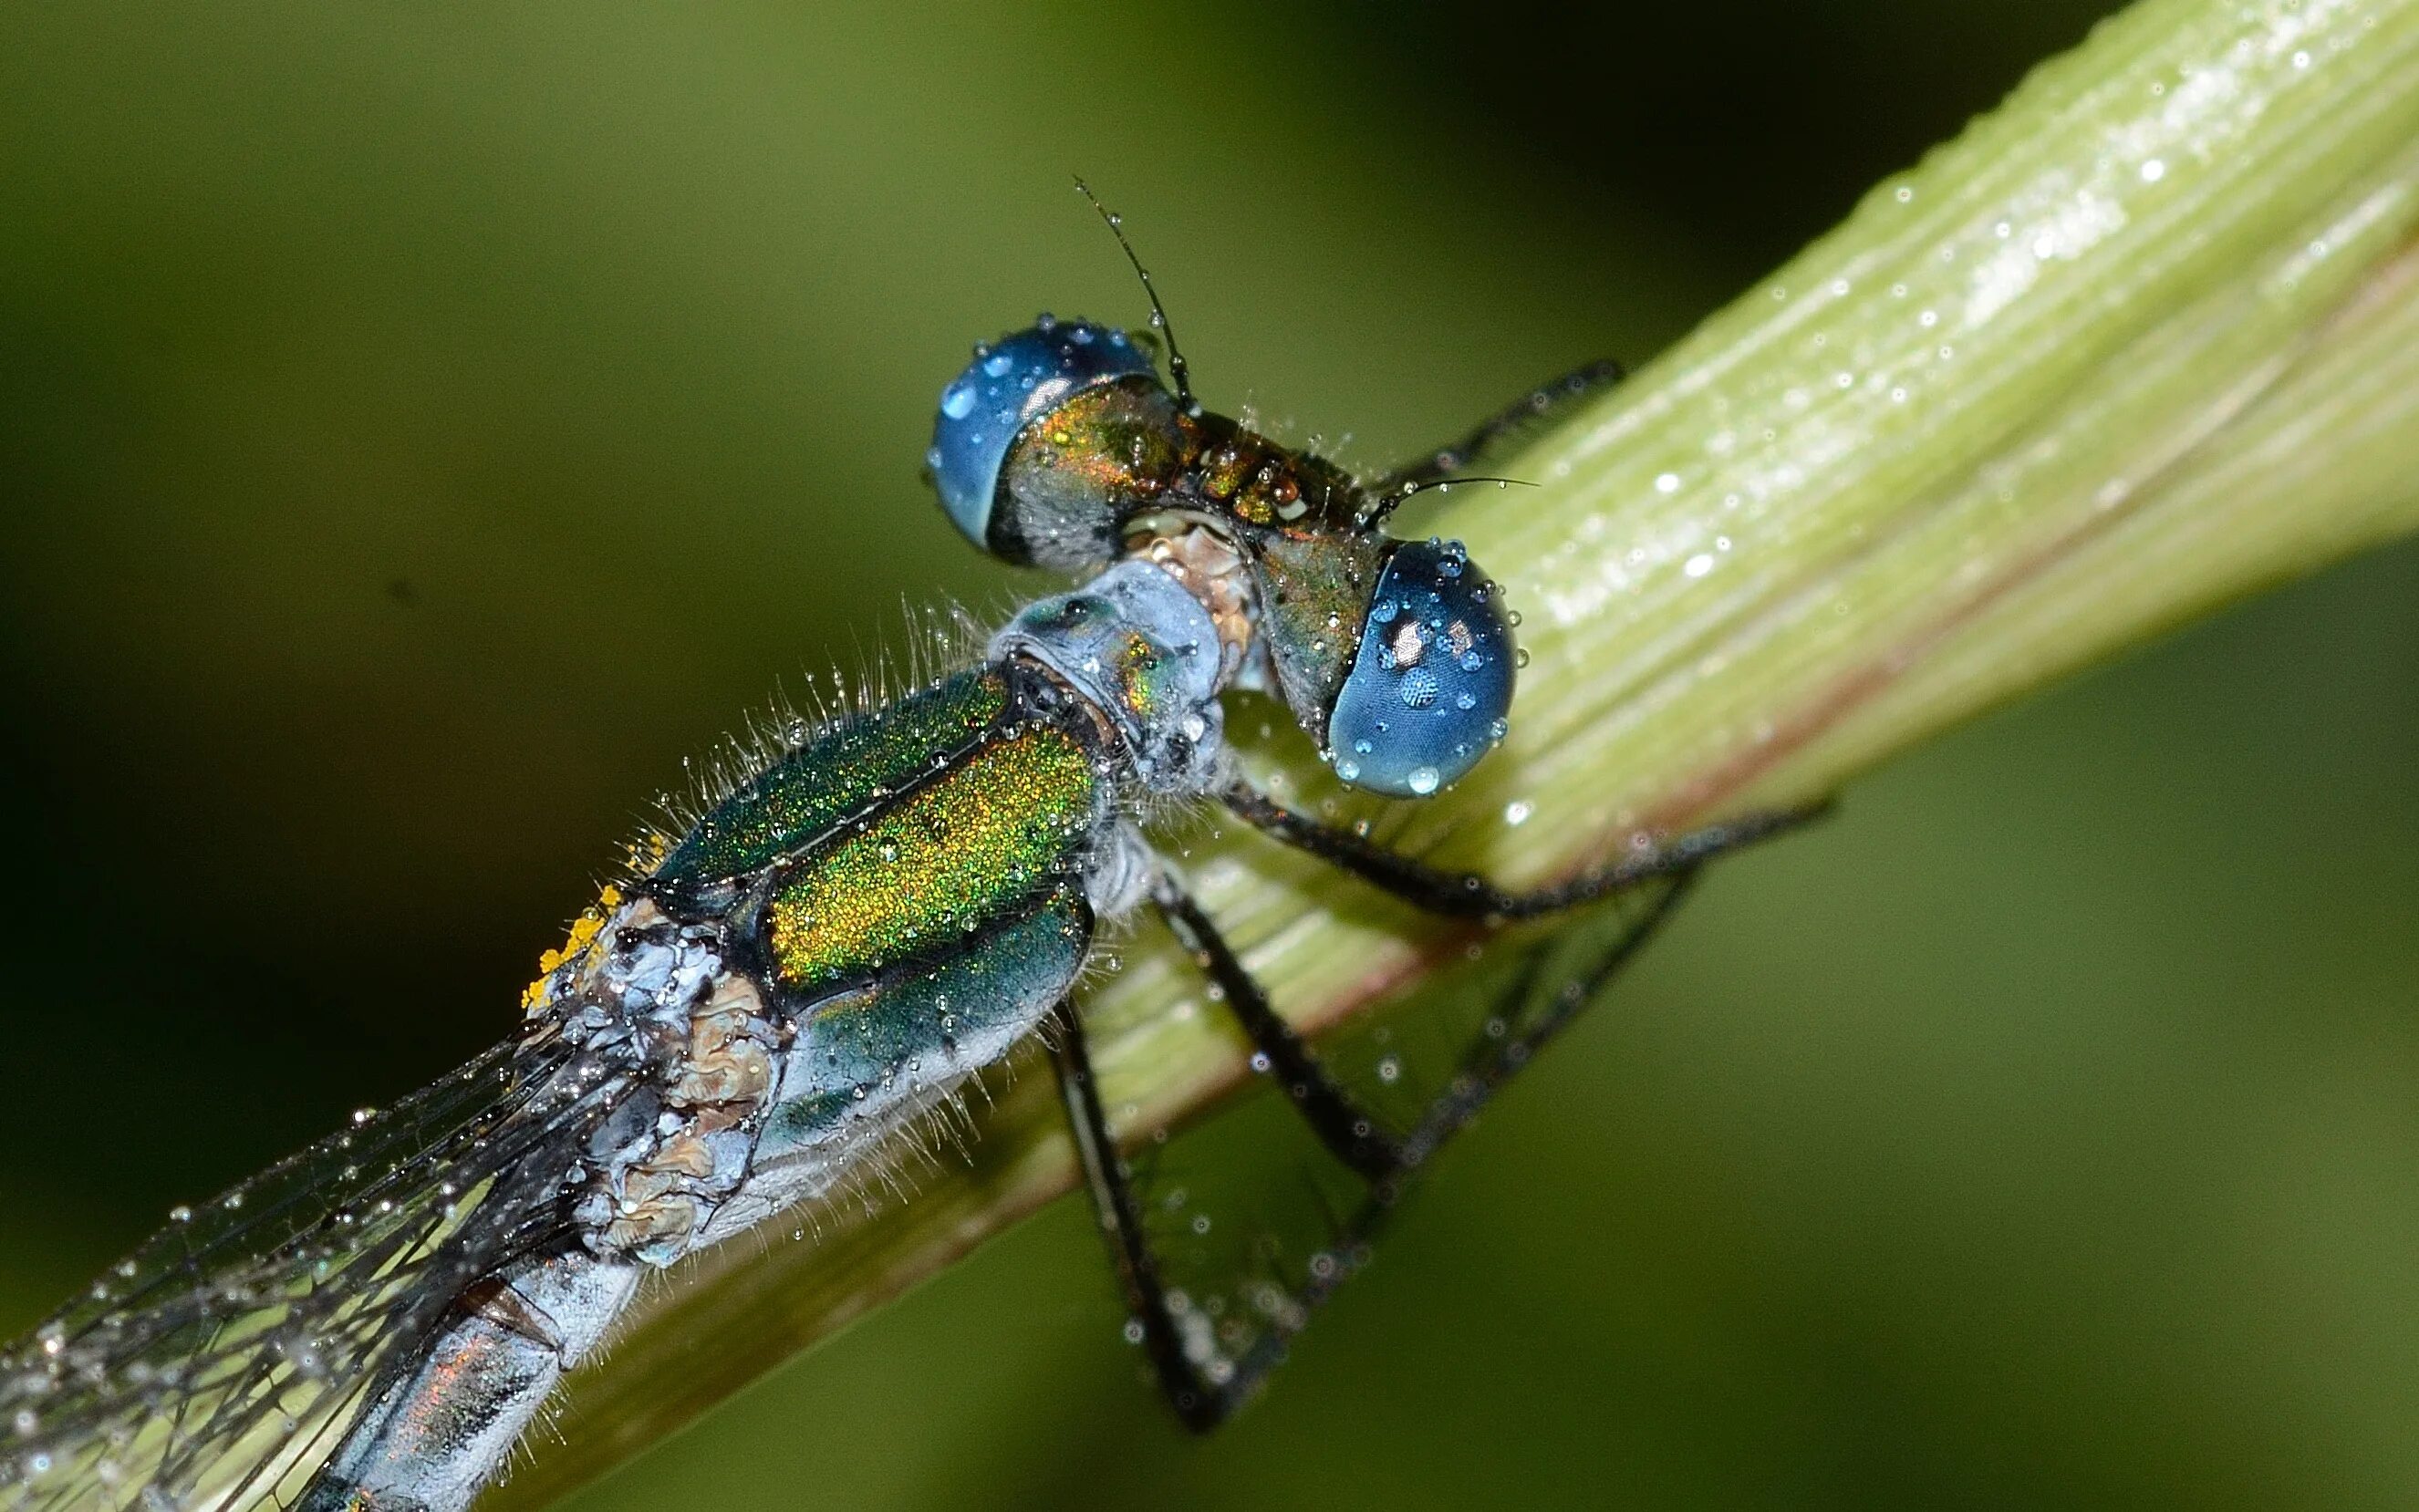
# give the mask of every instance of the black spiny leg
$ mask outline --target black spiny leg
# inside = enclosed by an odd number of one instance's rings
[[[1641,886],[1659,888],[1641,915],[1621,923],[1585,963],[1574,964],[1541,951],[1510,992],[1500,1030],[1481,1039],[1410,1129],[1399,1136],[1388,1133],[1325,1072],[1195,903],[1170,881],[1154,887],[1154,901],[1177,935],[1213,981],[1312,1129],[1333,1153],[1368,1184],[1368,1198],[1293,1284],[1299,1306],[1288,1322],[1274,1325],[1237,1357],[1225,1356],[1204,1337],[1194,1346],[1165,1285],[1094,1078],[1084,1026],[1071,1001],[1061,1001],[1054,1014],[1052,1050],[1080,1158],[1132,1319],[1163,1393],[1182,1422],[1196,1432],[1215,1428],[1247,1400],[1279,1364],[1302,1319],[1356,1270],[1412,1171],[1475,1117],[1484,1104],[1585,1008],[1672,915],[1694,876],[1684,870]],[[1528,1013],[1548,965],[1564,976],[1541,1010]]]
[[[1599,360],[1554,379],[1520,396],[1457,442],[1410,463],[1372,484],[1369,491],[1379,498],[1402,498],[1469,469],[1483,456],[1533,429],[1541,427],[1581,399],[1621,381],[1626,372],[1616,361]]]
[[[1511,1078],[1654,935],[1694,882],[1696,861],[1626,885],[1636,889],[1660,884],[1660,891],[1639,918],[1626,925],[1600,960],[1573,972],[1536,1024],[1474,1044],[1463,1065],[1409,1132],[1390,1132],[1326,1071],[1290,1026],[1275,1011],[1265,992],[1198,905],[1174,883],[1163,879],[1154,888],[1154,901],[1177,937],[1213,983],[1296,1109],[1328,1150],[1369,1185],[1373,1204],[1386,1206],[1397,1196],[1407,1175],[1473,1117],[1495,1090]],[[1525,1002],[1545,962],[1543,953],[1513,996]]]
[[[1339,1161],[1375,1189],[1385,1190],[1396,1180],[1405,1164],[1400,1145],[1329,1075],[1287,1022],[1275,1011],[1266,994],[1199,905],[1173,881],[1163,876],[1154,883],[1152,900],[1177,938],[1220,992],[1275,1080],[1321,1143]]]
[[[1710,858],[1798,826],[1828,810],[1827,803],[1802,810],[1753,815],[1699,829],[1564,883],[1524,891],[1502,888],[1479,874],[1441,870],[1376,844],[1348,829],[1329,825],[1287,809],[1246,784],[1236,783],[1221,794],[1222,800],[1240,817],[1279,840],[1353,874],[1426,912],[1447,917],[1513,920],[1539,918],[1614,894],[1653,880],[1685,874]]]
[[[1132,1317],[1165,1396],[1186,1427],[1205,1432],[1218,1426],[1245,1399],[1265,1367],[1245,1380],[1214,1383],[1191,1356],[1142,1222],[1141,1211],[1097,1089],[1083,1024],[1071,1000],[1062,1000],[1054,1011],[1051,1048],[1077,1150]]]

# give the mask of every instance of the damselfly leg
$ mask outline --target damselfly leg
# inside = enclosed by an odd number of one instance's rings
[[[1281,1285],[1287,1290],[1281,1305],[1263,1305],[1260,1323],[1238,1350],[1225,1350],[1196,1303],[1170,1283],[1098,1085],[1084,1023],[1071,1004],[1061,1005],[1054,1020],[1053,1053],[1078,1153],[1131,1319],[1129,1327],[1179,1420],[1199,1432],[1214,1428],[1244,1404],[1285,1358],[1286,1348],[1312,1310],[1365,1261],[1371,1242],[1417,1169],[1585,1007],[1659,930],[1693,882],[1698,860],[1627,884],[1626,911],[1617,900],[1577,922],[1568,938],[1538,948],[1487,1012],[1450,1076],[1410,1120],[1393,1126],[1329,1071],[1274,1009],[1266,992],[1204,911],[1176,884],[1163,878],[1153,893],[1159,911],[1246,1033],[1256,1057],[1322,1147],[1360,1180],[1362,1197]]]
[[[1528,889],[1507,889],[1480,874],[1439,869],[1373,842],[1350,829],[1327,825],[1282,806],[1245,783],[1227,787],[1220,796],[1231,811],[1266,833],[1360,878],[1423,911],[1447,918],[1515,920],[1540,918],[1607,897],[1657,878],[1682,874],[1718,856],[1795,828],[1828,812],[1828,805],[1747,816],[1690,831],[1672,841],[1638,849],[1615,862],[1590,870],[1566,882]]]
[[[1626,367],[1611,359],[1599,359],[1540,385],[1519,396],[1456,440],[1378,478],[1367,486],[1369,492],[1380,498],[1398,500],[1439,483],[1447,483],[1566,417],[1582,401],[1620,383],[1626,376]]]

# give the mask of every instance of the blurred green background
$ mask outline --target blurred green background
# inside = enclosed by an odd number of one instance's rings
[[[1134,320],[1137,293],[1066,180],[1081,170],[1129,215],[1211,399],[1374,464],[1453,433],[1533,378],[1599,353],[1646,358],[2084,30],[2105,7],[2076,0],[1695,0],[1683,7],[1365,3],[758,6],[21,3],[0,17],[0,811],[11,841],[0,1181],[0,1333],[13,1333],[188,1201],[434,1075],[504,1031],[532,964],[654,794],[780,679],[896,639],[901,600],[1002,603],[1037,587],[962,548],[915,480],[933,396],[969,344],[1049,309]],[[2419,1504],[2419,549],[2346,566],[1962,733],[1860,785],[1822,832],[1728,865],[1626,989],[1468,1139],[1256,1411],[1210,1442],[1183,1438],[1140,1383],[1085,1214],[1065,1203],[583,1495],[579,1507],[1054,1505],[2236,1506]]]

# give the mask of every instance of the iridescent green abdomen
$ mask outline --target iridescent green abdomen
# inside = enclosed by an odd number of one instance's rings
[[[804,744],[716,807],[669,855],[654,875],[655,884],[680,894],[747,875],[814,843],[928,774],[936,756],[955,756],[987,738],[1009,711],[1009,682],[998,670],[987,668],[958,673],[882,707],[840,722]]]
[[[1108,806],[1090,751],[1067,728],[1039,719],[1000,731],[948,763],[848,834],[786,870],[765,910],[763,935],[777,981],[788,992],[807,995],[864,980],[887,963],[954,949],[1022,913],[1036,891],[1075,872]]]

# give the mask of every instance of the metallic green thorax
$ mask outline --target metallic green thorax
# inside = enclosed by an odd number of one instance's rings
[[[935,755],[958,753],[982,741],[1008,711],[1007,681],[994,670],[978,670],[951,676],[896,702],[839,723],[820,733],[718,805],[685,837],[655,873],[657,883],[689,891],[746,875],[819,841],[929,773]]]
[[[1104,810],[1102,785],[1089,752],[1065,728],[1038,720],[990,739],[879,813],[861,829],[813,854],[788,871],[766,909],[765,936],[779,984],[792,993],[809,994],[858,981],[893,960],[954,949],[1022,915],[1037,889],[1073,871]]]
[[[1044,913],[1084,870],[1092,843],[1112,814],[1110,779],[1100,771],[1091,719],[1037,668],[1010,663],[960,675],[814,737],[718,806],[667,858],[649,885],[676,912],[697,917],[736,908],[741,933],[756,941],[767,983],[799,1005],[875,982],[896,966],[956,958]]]

